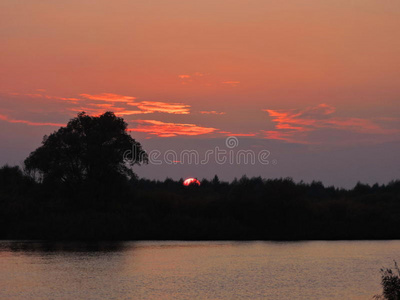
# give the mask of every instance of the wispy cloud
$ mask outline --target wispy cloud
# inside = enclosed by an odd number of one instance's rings
[[[209,111],[200,111],[201,114],[209,114],[218,115],[222,115],[226,114],[225,112]]]
[[[222,134],[226,136],[230,136],[247,137],[252,137],[257,135],[257,133],[235,133],[228,131],[219,131],[218,133]]]
[[[136,123],[136,127],[130,129],[130,131],[138,132],[142,132],[161,137],[187,136],[195,136],[199,135],[212,133],[216,131],[216,128],[208,127],[204,127],[193,124],[173,123],[167,123],[159,121],[153,120],[136,120],[132,123]]]
[[[9,117],[5,115],[0,114],[0,120],[5,121],[11,123],[16,123],[25,124],[31,126],[56,126],[58,127],[66,125],[64,124],[59,123],[43,122],[37,122],[25,120],[15,119]]]
[[[263,131],[265,138],[283,140],[288,142],[303,143],[313,143],[308,138],[312,133],[315,137],[315,132],[326,130],[332,130],[349,132],[367,135],[388,135],[398,133],[400,130],[385,127],[377,122],[377,120],[373,121],[368,119],[335,117],[334,114],[336,111],[335,107],[325,104],[319,104],[319,105],[301,110],[277,110],[265,109],[275,124],[275,130]]]
[[[80,96],[81,96],[88,99],[98,101],[117,102],[130,102],[136,99],[136,97],[129,96],[125,96],[111,93],[104,93],[100,94],[96,94],[98,95],[90,94],[80,94]]]
[[[191,106],[183,103],[174,103],[158,101],[137,101],[137,97],[116,94],[112,93],[91,94],[83,93],[76,97],[61,97],[49,95],[45,93],[45,90],[37,90],[39,93],[9,93],[11,96],[33,98],[37,99],[66,101],[68,103],[65,110],[77,112],[78,111],[84,111],[90,114],[98,115],[107,111],[112,111],[121,116],[141,114],[161,113],[174,114],[190,114],[190,110]],[[132,109],[132,106],[136,108],[138,109]]]
[[[148,114],[153,113],[183,114],[190,114],[190,106],[182,103],[172,103],[157,101],[136,101],[136,97],[127,96],[115,94],[107,93],[97,95],[85,94],[79,95],[87,99],[103,101],[108,102],[107,109],[112,110],[117,114],[122,115]],[[102,108],[101,104],[91,103],[91,107]],[[138,108],[137,110],[133,110],[124,105],[133,106]]]
[[[204,80],[200,80],[203,79],[200,77],[203,77],[207,74],[200,72],[195,72],[191,74],[182,74],[178,75],[178,77],[180,80],[181,84],[195,83],[196,81],[203,82],[204,85]]]
[[[15,92],[9,93],[9,95],[16,96],[32,98],[37,98],[53,100],[58,100],[75,102],[81,100],[81,99],[73,97],[61,97],[44,94],[42,92],[46,91],[42,89],[37,89],[36,91],[40,92],[38,93],[17,93]]]
[[[225,81],[221,83],[232,86],[236,86],[240,84],[240,81]]]
[[[164,102],[146,101],[140,101],[142,102],[137,102],[129,103],[129,105],[138,107],[142,112],[143,113],[153,113],[157,112],[173,114],[189,114],[190,112],[190,105],[188,105],[181,103],[168,103]]]

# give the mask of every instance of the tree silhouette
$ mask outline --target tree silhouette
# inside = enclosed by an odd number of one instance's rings
[[[132,170],[133,165],[147,162],[147,155],[139,143],[132,138],[127,132],[127,124],[122,118],[116,117],[111,111],[99,116],[90,116],[83,112],[70,120],[66,127],[62,127],[48,136],[44,136],[42,145],[30,154],[24,163],[26,171],[30,174],[40,178],[43,182],[62,183],[71,187],[89,183],[100,184],[113,180],[135,176]],[[125,156],[128,150],[130,153],[129,159]]]
[[[219,177],[216,175],[215,175],[211,182],[212,182],[213,185],[219,185],[220,183]]]

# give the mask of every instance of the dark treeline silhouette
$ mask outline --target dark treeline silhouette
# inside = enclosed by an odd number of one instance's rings
[[[176,181],[169,179],[158,181],[137,178],[131,170],[135,164],[147,163],[147,156],[139,144],[126,133],[126,122],[110,113],[94,117],[81,113],[64,127],[44,138],[42,146],[32,152],[25,161],[24,168],[6,166],[0,167],[0,239],[83,240],[135,240],[158,239],[203,240],[249,240],[254,239],[269,240],[330,239],[400,239],[400,180],[384,185],[376,184],[372,186],[360,183],[350,190],[326,187],[321,182],[295,183],[291,178],[271,179],[243,177],[230,183],[220,181],[216,175],[212,181],[203,179],[200,185],[183,186],[183,180]],[[134,159],[127,161],[124,157],[125,150],[134,149]]]
[[[229,183],[219,181],[216,176],[213,181],[201,180],[201,186],[183,186],[182,182],[169,179],[162,181],[132,178],[121,184],[109,187],[109,192],[102,195],[93,190],[93,187],[83,188],[73,194],[64,193],[62,188],[34,181],[17,167],[4,166],[0,170],[0,239],[105,240],[172,239],[196,240],[209,239],[233,239],[237,240],[256,239],[290,240],[307,239],[400,239],[400,182],[396,181],[385,185],[376,184],[372,186],[359,183],[351,190],[338,189],[333,187],[324,187],[321,182],[305,183],[296,183],[289,178],[282,179],[242,178]]]

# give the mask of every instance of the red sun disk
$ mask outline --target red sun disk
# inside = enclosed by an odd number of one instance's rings
[[[194,185],[196,185],[200,186],[200,181],[195,178],[189,178],[187,179],[183,182],[184,187],[185,186]]]

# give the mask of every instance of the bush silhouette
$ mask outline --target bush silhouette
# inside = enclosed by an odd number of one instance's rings
[[[387,269],[383,268],[381,270],[381,283],[383,290],[383,291],[382,295],[378,295],[374,296],[375,299],[398,300],[400,300],[400,270],[398,266],[396,260],[394,263],[394,269],[386,268]]]

